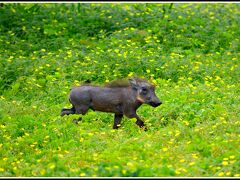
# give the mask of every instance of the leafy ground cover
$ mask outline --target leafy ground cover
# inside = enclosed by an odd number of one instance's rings
[[[240,166],[240,141],[239,71],[240,4],[234,3],[185,3],[177,4],[141,3],[65,4],[61,3],[55,4],[23,4],[5,3],[0,6],[0,114],[0,176],[70,176],[74,177],[85,176],[146,176],[150,177],[169,176],[212,176],[240,177]],[[69,89],[87,80],[95,84],[99,84],[134,75],[151,79],[156,85],[156,94],[165,103],[154,109],[144,104],[137,112],[143,118],[149,129],[146,133],[135,125],[135,120],[124,118],[120,129],[112,130],[113,114],[89,111],[78,125],[71,122],[77,115],[60,117],[60,112],[63,107],[70,107],[68,100]]]

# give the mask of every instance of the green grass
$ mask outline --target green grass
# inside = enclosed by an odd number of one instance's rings
[[[240,33],[239,26],[240,5],[236,3],[225,3],[163,4],[156,3],[110,4],[20,4],[5,4],[0,7],[0,114],[0,177],[43,176],[69,176],[73,177],[86,176],[90,177],[97,176],[128,176],[159,177],[163,176],[210,177],[239,177],[240,167],[240,125],[240,90],[239,80],[240,74],[239,62],[240,52],[239,37]],[[112,130],[113,114],[89,111],[77,125],[71,121],[78,115],[60,117],[60,112],[63,107],[69,107],[68,94],[72,86],[78,85],[87,80],[100,85],[112,80],[135,75],[155,81],[157,95],[164,103],[156,109],[144,104],[138,111],[139,116],[143,118],[149,130],[146,132],[138,128],[133,119],[124,118],[119,130]]]

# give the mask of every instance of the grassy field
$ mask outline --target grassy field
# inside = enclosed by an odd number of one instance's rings
[[[107,4],[39,4],[13,4],[0,5],[0,144],[0,177],[41,176],[67,176],[76,177],[111,176],[130,177],[134,176],[153,177],[172,176],[183,177],[240,177],[240,83],[240,70],[239,66],[240,48],[240,3],[160,4],[155,3]],[[68,98],[70,88],[89,80],[94,84],[102,85],[107,82],[130,76],[137,76],[152,80],[156,85],[156,94],[164,103],[156,109],[144,104],[138,111],[139,116],[143,118],[149,130],[145,132],[136,126],[135,119],[124,118],[119,130],[112,130],[113,114],[89,111],[77,126],[71,121],[79,115],[59,117],[62,107],[71,107]]]

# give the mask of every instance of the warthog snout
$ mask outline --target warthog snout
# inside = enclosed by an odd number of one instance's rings
[[[153,107],[157,107],[161,105],[163,103],[158,99],[154,101],[151,101],[149,104]]]

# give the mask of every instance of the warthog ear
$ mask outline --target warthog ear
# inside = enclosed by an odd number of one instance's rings
[[[133,89],[134,88],[136,91],[138,89],[138,85],[135,79],[134,78],[130,78],[128,79]]]

